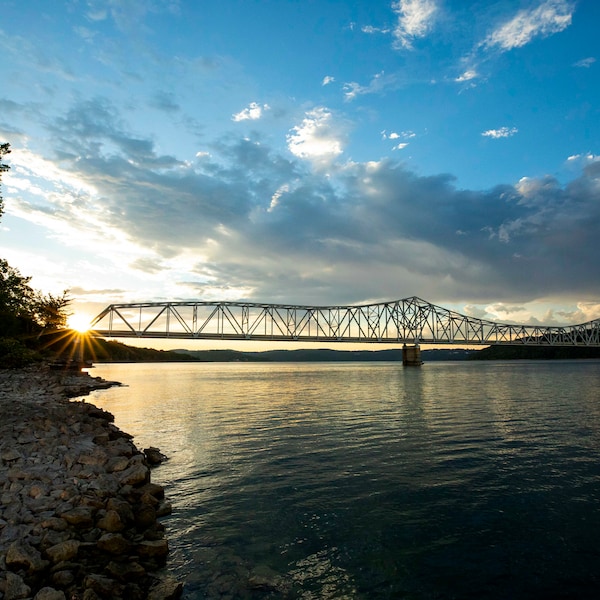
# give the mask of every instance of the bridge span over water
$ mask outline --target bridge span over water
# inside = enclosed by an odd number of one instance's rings
[[[110,304],[92,321],[92,329],[100,336],[114,338],[152,338],[222,340],[298,341],[328,343],[335,342],[408,344],[417,346],[421,344],[476,345],[600,346],[600,319],[578,325],[561,327],[506,324],[470,317],[435,305],[416,297],[373,304],[345,306],[310,306],[240,302],[191,301]]]

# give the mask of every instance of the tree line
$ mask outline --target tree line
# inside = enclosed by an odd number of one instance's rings
[[[68,315],[68,307],[71,301],[68,290],[56,295],[39,291],[30,286],[31,277],[23,276],[17,268],[11,266],[6,259],[0,257],[0,367],[18,366],[34,357],[43,345],[42,335],[66,327]],[[2,175],[11,168],[4,160],[11,151],[9,143],[0,143],[0,220],[4,212],[4,200],[2,194]]]

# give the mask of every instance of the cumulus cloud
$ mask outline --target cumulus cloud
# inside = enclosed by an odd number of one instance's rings
[[[287,136],[288,147],[291,153],[297,157],[309,159],[326,160],[334,158],[343,152],[343,136],[341,130],[334,122],[332,113],[324,107],[318,107],[308,112],[300,125],[295,126]]]
[[[574,10],[574,3],[569,0],[546,0],[534,8],[521,10],[513,17],[490,33],[482,44],[486,47],[497,47],[502,51],[506,51],[523,46],[530,42],[537,37],[546,37],[564,30],[571,24]]]
[[[572,155],[567,158],[567,162],[571,164],[585,165],[588,164],[595,163],[600,160],[600,155],[595,155],[591,153],[586,153],[584,154],[580,154]]]
[[[395,46],[411,50],[414,39],[424,37],[431,29],[438,8],[435,0],[400,0],[392,4],[392,8],[397,16],[397,23],[393,33],[395,40]]]
[[[508,128],[510,127],[502,127],[498,129],[492,129],[484,131],[481,135],[485,137],[489,137],[495,139],[511,137],[517,133],[518,133],[518,129],[514,127]]]
[[[246,120],[258,120],[263,116],[263,112],[269,110],[270,108],[268,104],[263,104],[262,106],[256,102],[251,102],[248,107],[245,108],[236,114],[232,115],[232,120],[238,122]]]

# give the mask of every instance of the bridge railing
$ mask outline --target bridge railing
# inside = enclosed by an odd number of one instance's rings
[[[505,344],[509,345],[600,346],[600,320],[569,327],[551,327],[503,324],[470,317],[432,304],[418,298],[412,297],[397,301],[355,306],[310,306],[231,302],[207,302],[203,301],[112,304],[102,311],[94,320],[92,327],[99,335],[116,338],[231,339],[288,341],[478,345]]]

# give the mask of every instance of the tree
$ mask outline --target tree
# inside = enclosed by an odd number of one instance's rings
[[[11,267],[5,259],[0,259],[0,313],[9,314],[20,317],[30,316],[35,294],[33,290],[29,285],[30,277],[23,277],[17,268]]]
[[[1,181],[2,173],[9,170],[9,165],[2,163],[3,157],[11,152],[9,143],[2,143],[0,146],[0,217],[2,216],[4,208],[3,205],[3,200],[1,192]]]
[[[45,295],[38,292],[35,295],[33,306],[33,316],[35,320],[43,329],[43,331],[49,330],[53,330],[66,327],[69,314],[67,309],[72,300],[68,295],[68,290],[64,290],[60,295],[55,296],[49,293]]]
[[[29,285],[30,277],[23,277],[18,270],[10,266],[5,259],[0,259],[0,336],[10,337],[22,335],[24,333],[32,333],[34,323],[31,317],[31,309],[35,293]]]

